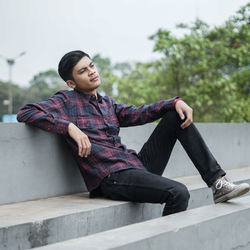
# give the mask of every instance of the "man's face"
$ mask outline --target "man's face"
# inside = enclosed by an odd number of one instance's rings
[[[72,73],[72,75],[74,79],[74,81],[69,80],[67,83],[69,86],[87,94],[96,94],[96,88],[98,88],[101,83],[101,82],[97,69],[92,61],[86,56],[84,56],[74,67]]]

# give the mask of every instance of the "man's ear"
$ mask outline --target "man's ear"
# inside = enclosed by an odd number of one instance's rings
[[[66,83],[69,87],[74,89],[76,86],[75,82],[72,80],[67,80]]]

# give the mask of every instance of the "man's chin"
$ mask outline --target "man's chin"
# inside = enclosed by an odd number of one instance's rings
[[[98,88],[101,84],[101,82],[97,83],[96,82],[95,86],[93,86],[90,90],[92,91]]]
[[[98,81],[96,84],[96,85],[95,89],[99,87],[101,85],[101,81]]]

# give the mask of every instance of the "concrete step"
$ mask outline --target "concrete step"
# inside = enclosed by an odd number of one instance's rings
[[[84,237],[37,248],[43,250],[105,250],[109,249],[116,250],[136,250],[140,249],[147,250],[167,250],[165,249],[178,250],[188,249],[195,250],[218,250],[241,249],[250,250],[250,228],[249,224],[250,216],[250,201],[249,197],[242,197],[229,202],[206,206],[189,210],[168,216],[155,219],[107,231]]]
[[[29,249],[35,247],[95,233],[154,218],[158,217],[162,206],[159,204],[143,204],[110,200],[106,199],[88,199],[88,193],[80,193],[76,194],[57,197],[11,204],[0,206],[0,249],[3,250]]]
[[[200,175],[194,175],[190,176],[186,176],[173,179],[186,185],[187,186],[190,193],[190,197],[188,209],[194,208],[206,205],[213,204],[213,197],[211,189],[207,187],[207,186],[203,180],[201,179]],[[244,182],[249,184],[250,186],[250,167],[246,167],[244,168],[240,168],[228,170],[226,170],[226,177],[230,180],[237,184],[243,183]],[[246,195],[250,195],[249,191]]]
[[[127,225],[160,217],[164,205],[144,203],[143,204],[137,203],[118,201],[114,201],[106,199],[88,199],[88,193],[81,193],[31,201],[9,204],[0,206],[0,243],[1,249],[27,249],[84,236]],[[187,185],[191,195],[189,209],[202,206],[213,203],[212,195],[211,191],[202,180],[200,176],[197,175],[186,177],[174,179]],[[250,167],[227,171],[227,175],[232,181],[239,182],[246,182],[250,183]]]

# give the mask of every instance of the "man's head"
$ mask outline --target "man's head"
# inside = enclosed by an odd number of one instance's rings
[[[58,67],[58,72],[62,79],[66,82],[68,86],[72,88],[88,94],[96,94],[96,89],[101,83],[99,75],[97,69],[91,59],[89,55],[81,51],[77,50],[78,51],[72,51],[64,55],[60,61]]]

